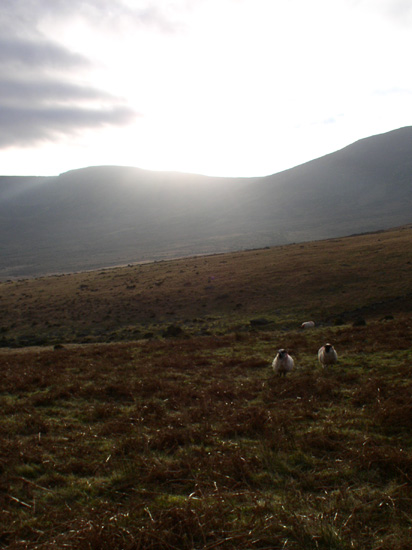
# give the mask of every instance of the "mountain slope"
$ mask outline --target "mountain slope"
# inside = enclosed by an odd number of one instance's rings
[[[311,238],[325,238],[344,235],[350,233],[375,230],[405,223],[411,219],[412,193],[412,128],[408,127],[381,135],[361,140],[337,152],[307,163],[287,171],[265,178],[253,198],[255,211],[259,210],[261,215],[270,218],[274,210],[288,226],[288,229],[296,235],[296,240],[303,240],[307,231]]]
[[[222,252],[333,237],[388,228],[410,222],[412,202],[412,127],[408,127],[361,140],[339,151],[283,172],[262,178],[216,178],[197,175],[147,171],[128,167],[94,167],[71,171],[56,177],[42,178],[0,178],[0,278],[16,277],[90,269],[119,264],[189,255]]]

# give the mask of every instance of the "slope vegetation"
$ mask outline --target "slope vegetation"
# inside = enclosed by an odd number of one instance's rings
[[[232,330],[248,330],[266,323],[272,328],[292,328],[309,319],[325,325],[348,321],[353,322],[359,317],[369,319],[412,309],[412,225],[395,229],[351,237],[224,254],[157,262],[96,271],[0,283],[0,341],[3,346],[13,346],[68,342],[91,342],[161,336],[173,327],[187,336],[208,333],[223,333]]]
[[[208,334],[185,333],[185,337],[70,346],[0,350],[0,546],[12,550],[91,549],[212,550],[216,549],[353,550],[410,550],[412,506],[412,404],[411,227],[381,234],[267,250],[173,262],[1,285],[2,312],[6,309],[10,335],[30,325],[33,334],[73,333],[75,327],[88,333],[98,328],[103,339],[108,323],[129,323],[155,314],[155,319],[186,315],[208,324]],[[315,320],[358,308],[369,312],[365,324],[319,325],[310,331],[296,330],[296,314],[314,313]],[[264,312],[276,316],[278,325],[245,331],[245,316],[230,330],[239,299],[247,315]],[[275,377],[269,365],[279,347],[286,347],[295,359],[296,369],[285,378]],[[317,363],[316,350],[327,341],[334,343],[340,359],[334,368],[322,370]],[[220,328],[211,326],[219,316]]]

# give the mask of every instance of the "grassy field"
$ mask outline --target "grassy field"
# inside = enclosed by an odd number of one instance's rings
[[[276,328],[292,328],[300,326],[301,322],[312,318],[319,324],[331,324],[340,320],[353,321],[359,317],[374,318],[390,313],[412,310],[412,225],[398,229],[360,236],[227,254],[184,259],[89,272],[0,283],[0,346],[42,345],[69,342],[101,342],[138,339],[147,336],[161,336],[171,326],[177,326],[188,335],[224,332],[250,328],[250,321],[263,316]]]
[[[45,346],[0,349],[1,380],[0,467],[0,549],[167,549],[410,550],[412,537],[412,396],[411,229],[281,248],[115,269],[93,273],[2,283],[3,343],[21,344],[29,333],[44,339]],[[270,364],[279,347],[286,347],[295,358],[296,370],[282,380],[273,374]],[[339,364],[328,370],[321,369],[316,358],[318,347],[329,340],[339,353]],[[308,313],[319,325],[308,332],[296,328]],[[171,324],[181,329],[173,339],[160,336]],[[83,334],[69,342],[79,322]],[[132,339],[147,329],[153,337]],[[130,341],[108,342],[116,336]],[[264,317],[266,324],[249,322]]]

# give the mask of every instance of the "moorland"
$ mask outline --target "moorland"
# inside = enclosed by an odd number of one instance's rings
[[[6,281],[0,284],[0,395],[2,420],[0,426],[0,547],[14,549],[270,549],[409,550],[412,531],[412,225],[391,230],[336,239],[46,277]],[[286,347],[295,359],[296,369],[284,379],[272,374],[270,363],[279,347]],[[334,344],[340,357],[337,366],[324,370],[317,364],[316,351],[326,340]],[[302,332],[300,322],[313,319],[316,328]]]

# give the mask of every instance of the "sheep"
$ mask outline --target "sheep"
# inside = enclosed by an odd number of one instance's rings
[[[274,372],[280,376],[286,376],[287,373],[292,371],[294,367],[294,361],[292,357],[288,353],[285,349],[279,349],[278,353],[273,361],[272,366]]]
[[[334,364],[338,361],[338,356],[336,351],[331,343],[327,343],[319,349],[318,354],[318,359],[323,368]]]
[[[303,329],[307,329],[315,327],[315,322],[313,321],[307,321],[302,323],[300,328]]]

